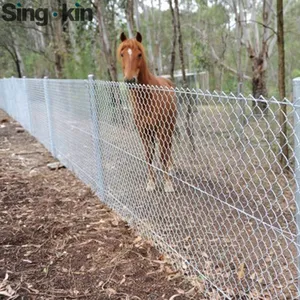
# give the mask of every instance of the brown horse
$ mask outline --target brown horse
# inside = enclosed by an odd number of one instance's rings
[[[164,175],[164,188],[165,192],[173,192],[174,190],[169,174],[169,169],[171,166],[172,137],[174,132],[177,112],[172,82],[164,78],[154,76],[149,70],[147,66],[144,48],[142,44],[142,37],[140,33],[137,34],[135,39],[127,39],[124,33],[120,35],[121,43],[118,49],[118,56],[122,64],[124,79],[126,83],[157,86],[157,89],[149,87],[136,86],[130,90],[133,109],[134,121],[142,141],[145,151],[149,175],[146,191],[153,191],[155,188],[155,173],[152,165],[155,152],[155,141],[157,137],[159,143],[160,159]]]

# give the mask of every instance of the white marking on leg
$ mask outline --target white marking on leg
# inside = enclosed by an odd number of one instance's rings
[[[170,193],[174,192],[173,184],[172,184],[171,180],[167,180],[166,182],[165,180],[164,186],[164,190],[166,193]]]
[[[171,158],[168,165],[168,172],[171,173],[172,172],[174,167],[173,161]]]
[[[128,53],[131,57],[132,53],[132,49],[129,48],[128,51]]]
[[[152,178],[148,180],[146,190],[148,192],[154,191],[155,189],[155,182]]]

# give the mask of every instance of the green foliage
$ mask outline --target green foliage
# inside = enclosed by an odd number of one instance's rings
[[[207,45],[205,45],[199,41],[196,41],[193,47],[193,65],[195,69],[196,70],[200,72],[203,71],[208,70],[210,64],[209,59],[209,53]]]
[[[51,69],[52,64],[48,61],[41,55],[36,53],[28,52],[24,58],[24,62],[26,73],[25,72],[26,77],[36,77],[41,78],[50,75],[45,71]]]
[[[91,54],[92,50],[91,47],[91,43],[87,42],[85,48],[80,49],[76,54],[77,55],[70,54],[65,58],[64,71],[64,77],[67,78],[73,79],[82,78],[87,78],[89,74],[93,73],[94,75],[96,70],[95,64],[96,63],[91,60]]]
[[[294,69],[291,74],[292,79],[293,78],[300,77],[300,69]]]
[[[227,12],[225,7],[221,4],[215,4],[210,7],[207,7],[204,11],[203,9],[202,17],[206,20],[213,26],[217,29],[218,29],[218,26],[223,26],[229,22],[229,16]]]
[[[5,51],[0,51],[0,78],[4,78],[2,77],[8,78],[12,76],[16,76],[15,71],[15,67],[14,63],[8,53],[4,52]]]
[[[224,80],[222,87],[222,90],[226,93],[228,94],[232,92],[235,93],[237,92],[237,81],[236,76],[235,76],[232,74],[225,74],[223,81]]]
[[[94,22],[73,22],[69,24],[68,31],[57,37],[63,45],[56,45],[53,36],[55,35],[52,31],[59,20],[54,21],[45,28],[30,29],[32,24],[23,24],[19,23],[9,24],[0,21],[0,77],[17,76],[16,65],[6,47],[8,43],[11,48],[13,37],[17,39],[21,56],[24,64],[26,77],[57,76],[55,69],[55,51],[60,51],[63,60],[62,73],[63,78],[87,78],[88,74],[94,73],[97,78],[108,79],[107,65],[100,40],[99,30],[94,9],[95,18]],[[236,92],[238,84],[236,75],[221,67],[220,62],[232,69],[237,70],[237,42],[233,9],[227,1],[188,0],[180,2],[181,16],[181,27],[184,44],[184,51],[186,66],[190,71],[210,71],[210,89],[221,89],[227,92]],[[155,60],[158,56],[158,45],[161,50],[161,57],[164,74],[168,74],[170,67],[170,57],[173,33],[171,13],[163,4],[164,10],[157,7],[148,7],[149,18],[147,22],[143,9],[144,5],[151,5],[151,0],[139,6],[140,30],[143,36],[143,43],[147,52],[150,47]],[[299,62],[300,58],[299,51],[300,46],[299,29],[300,1],[294,1],[286,12],[285,21],[286,80],[288,93],[291,92],[291,79],[300,76]],[[118,37],[121,31],[127,32],[127,23],[125,15],[126,0],[106,0],[98,2],[103,4],[105,15],[105,21],[113,54],[115,54],[119,42]],[[268,87],[269,95],[277,95],[277,66],[278,62],[276,44],[274,50],[268,62]],[[242,60],[243,70],[248,76],[252,76],[251,62],[244,46],[242,52]],[[244,82],[244,93],[251,93],[251,80]],[[80,4],[85,8],[92,7],[90,0],[81,0]],[[175,70],[180,70],[180,65],[177,47]],[[44,38],[44,46],[38,46],[40,33]],[[31,0],[33,7],[37,7],[41,5],[37,0]],[[261,11],[262,7],[259,3],[257,15],[261,18]],[[219,62],[212,54],[212,47],[219,59]],[[151,42],[148,37],[148,29],[151,37]],[[118,73],[122,73],[118,65]],[[48,6],[51,1],[46,2]]]

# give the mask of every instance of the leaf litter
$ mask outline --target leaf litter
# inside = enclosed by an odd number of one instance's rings
[[[225,299],[213,286],[199,276],[188,277],[183,275],[188,266],[183,260],[178,271],[165,254],[158,253],[153,243],[142,238],[94,195],[90,188],[83,184],[68,170],[64,168],[49,169],[48,164],[60,165],[44,147],[26,132],[16,130],[20,125],[11,119],[0,110],[0,124],[6,124],[0,128],[0,295],[0,299],[32,299],[36,300],[71,299],[153,300],[158,299],[178,300],[193,299]],[[231,299],[270,299],[268,295],[262,295],[253,288],[247,295],[239,295],[239,291],[233,291],[227,288],[227,294],[232,295]],[[236,276],[242,282],[245,277],[246,265],[243,263],[238,266]],[[203,267],[210,272],[212,264],[207,253],[203,252],[199,254],[207,261]],[[257,275],[253,273],[249,279],[260,281]],[[185,240],[187,249],[190,237]],[[223,276],[232,276],[225,272]]]
[[[0,110],[0,121],[6,124],[0,131],[0,281],[0,299],[87,299],[91,300],[96,299],[174,299],[178,300],[189,299],[206,299],[203,291],[198,291],[182,273],[174,268],[154,247],[152,243],[141,237],[97,198],[89,188],[78,180],[70,171],[64,168],[49,169],[46,165],[56,162],[46,149],[26,132],[16,132],[19,125]],[[170,281],[170,276],[176,277]],[[18,157],[22,154],[22,160]]]

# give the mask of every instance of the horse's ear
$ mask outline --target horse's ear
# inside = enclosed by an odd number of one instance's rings
[[[122,42],[126,40],[127,38],[124,32],[122,32],[120,36],[120,39]]]
[[[142,36],[138,31],[136,35],[136,40],[141,43],[142,41]]]

